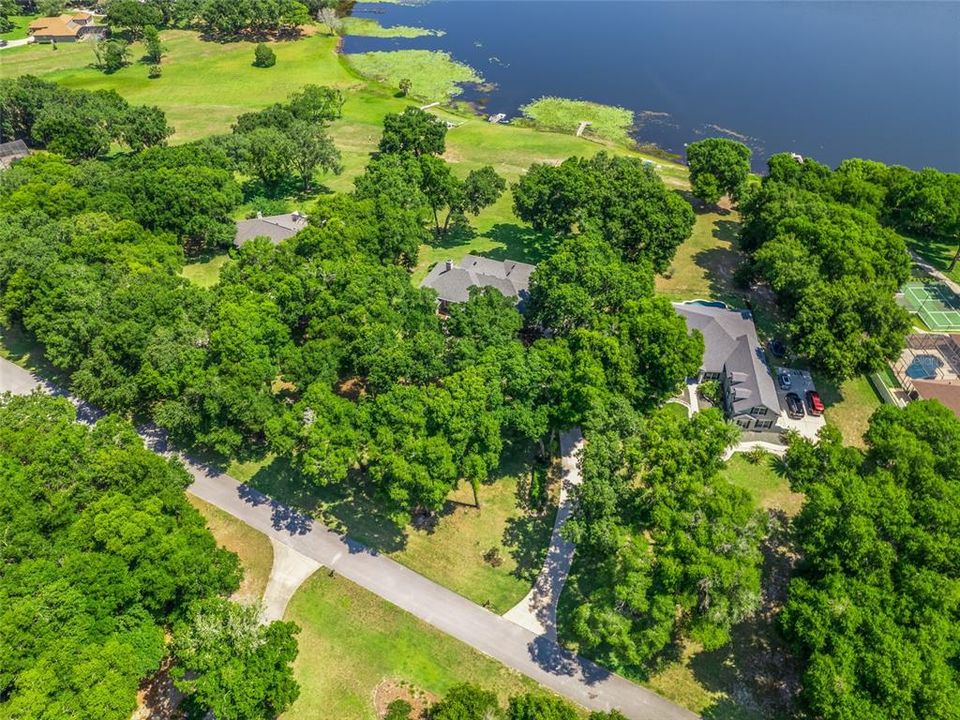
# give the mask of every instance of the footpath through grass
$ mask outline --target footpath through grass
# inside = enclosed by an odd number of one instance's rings
[[[295,665],[296,676],[302,687],[300,698],[284,716],[288,720],[376,720],[372,699],[375,688],[383,681],[408,683],[438,697],[455,684],[466,682],[476,683],[497,693],[503,703],[509,695],[536,689],[536,684],[354,584],[321,570],[305,583],[295,595],[287,609],[286,618],[298,623],[303,630],[298,637],[299,655]]]

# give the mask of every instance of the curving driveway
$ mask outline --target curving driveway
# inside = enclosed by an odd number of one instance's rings
[[[591,710],[618,709],[631,720],[692,720],[698,716],[645,689],[564,649],[548,636],[540,635],[495,614],[354,541],[333,531],[230,477],[180,455],[194,482],[187,491],[227,512],[276,541],[321,564],[454,637],[563,696]],[[24,395],[37,387],[60,394],[57,389],[5,359],[0,359],[0,390]],[[140,430],[148,447],[161,454],[169,454],[162,435],[148,428]]]

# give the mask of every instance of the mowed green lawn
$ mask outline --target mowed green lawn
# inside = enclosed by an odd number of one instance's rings
[[[537,689],[535,683],[348,581],[321,570],[303,585],[290,602],[285,618],[299,624],[302,630],[298,637],[299,655],[295,663],[296,676],[301,685],[301,696],[283,717],[288,720],[376,720],[372,698],[375,688],[382,682],[406,683],[438,697],[455,684],[471,682],[496,692],[504,703],[509,695]]]

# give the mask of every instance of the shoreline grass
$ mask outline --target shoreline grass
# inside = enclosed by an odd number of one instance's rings
[[[343,21],[343,29],[345,34],[351,36],[373,37],[378,38],[395,38],[412,39],[422,37],[439,37],[446,35],[444,31],[412,26],[402,25],[386,26],[382,25],[376,20],[368,18],[346,17]]]
[[[407,49],[392,51],[378,51],[345,55],[349,62],[361,75],[393,87],[398,87],[401,80],[408,78],[411,82],[411,95],[432,102],[445,102],[462,93],[462,84],[482,82],[482,76],[470,66],[455,60],[446,52],[428,50]]]
[[[520,111],[526,119],[538,128],[555,132],[575,133],[581,121],[591,122],[585,132],[614,142],[633,143],[627,132],[634,127],[634,112],[621,107],[609,106],[582,100],[576,100],[554,97],[543,97],[521,107]]]

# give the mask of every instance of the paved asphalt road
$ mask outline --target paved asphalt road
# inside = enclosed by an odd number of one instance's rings
[[[188,492],[220,508],[276,540],[287,545],[448,634],[590,710],[617,709],[633,720],[692,720],[698,716],[633,683],[567,651],[546,637],[537,635],[400,565],[284,506],[228,476],[184,458],[185,465],[195,480]],[[28,372],[6,360],[0,358],[0,390],[23,394],[43,384]],[[145,433],[146,444],[159,452],[166,450],[159,440]]]

